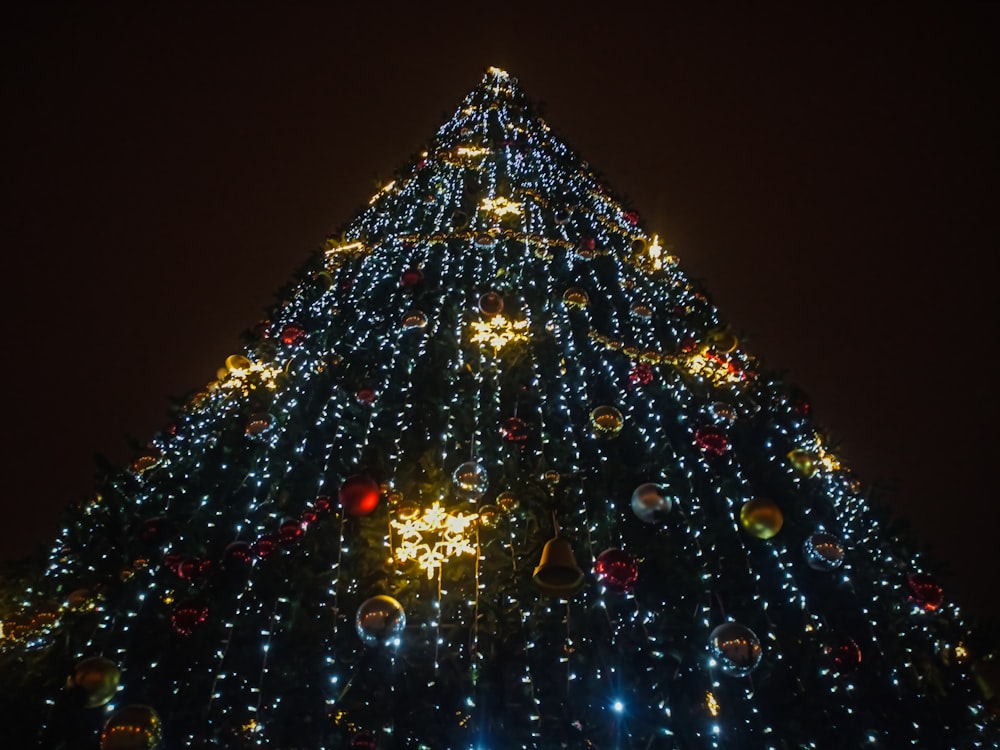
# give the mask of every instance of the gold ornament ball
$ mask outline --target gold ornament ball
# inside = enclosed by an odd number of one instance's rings
[[[514,512],[519,506],[519,500],[515,494],[511,491],[507,490],[499,494],[496,499],[496,503],[499,508],[508,514]]]
[[[484,505],[479,509],[478,518],[480,525],[487,528],[492,528],[497,526],[501,518],[501,512],[499,507],[495,505]]]
[[[796,449],[789,452],[787,456],[794,468],[806,477],[813,477],[818,471],[818,457],[812,452],[800,449]]]
[[[578,287],[571,287],[564,292],[563,299],[564,304],[568,307],[581,308],[585,308],[589,302],[589,297],[586,291]]]
[[[136,704],[121,709],[108,720],[101,732],[100,743],[101,750],[153,750],[160,744],[162,737],[162,721],[156,711],[148,706]]]
[[[621,412],[616,408],[612,406],[605,405],[594,408],[590,414],[590,420],[595,436],[603,438],[613,438],[618,436],[622,429],[624,422],[624,418]]]
[[[744,503],[740,512],[740,522],[744,529],[753,536],[760,539],[768,539],[776,535],[783,526],[783,516],[779,507],[772,500],[764,498],[757,498]]]
[[[85,588],[81,588],[75,590],[68,595],[66,601],[66,608],[71,611],[78,612],[92,610],[95,605],[95,597],[89,589]]]
[[[708,336],[708,341],[715,350],[724,353],[729,353],[733,351],[737,348],[739,343],[738,338],[728,331],[722,330],[712,331]]]
[[[120,668],[112,661],[103,657],[91,657],[82,660],[75,665],[71,680],[71,686],[79,690],[84,697],[84,707],[89,708],[95,708],[107,704],[113,697],[118,687],[120,679]]]
[[[559,472],[553,470],[549,470],[543,473],[543,481],[550,486],[554,486],[558,484],[561,478]]]

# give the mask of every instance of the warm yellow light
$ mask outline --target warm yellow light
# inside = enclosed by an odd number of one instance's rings
[[[709,712],[713,717],[718,716],[720,712],[720,705],[712,692],[708,691],[706,694],[706,705]]]
[[[652,267],[657,270],[662,269],[662,262],[661,258],[663,249],[659,242],[658,235],[654,235],[653,241],[648,250]]]
[[[391,181],[383,187],[375,194],[372,197],[369,201],[369,205],[374,204],[379,198],[387,193],[392,190],[395,185],[395,180]]]
[[[686,362],[688,370],[694,375],[702,377],[716,385],[742,383],[746,378],[746,374],[725,357],[704,349],[691,353]]]
[[[491,74],[501,78],[508,78],[509,74],[504,70],[497,67],[490,66],[487,71]]]
[[[436,571],[450,558],[463,554],[476,554],[474,539],[468,538],[467,533],[478,518],[477,514],[449,513],[435,501],[431,506],[415,517],[390,521],[391,526],[399,533],[400,540],[395,549],[395,557],[400,562],[415,561],[419,567],[427,572],[428,579],[432,579]]]
[[[359,241],[342,244],[333,244],[324,251],[327,256],[345,253],[350,253],[359,251],[363,249],[363,244]]]
[[[216,382],[216,388],[226,390],[237,390],[243,392],[246,396],[249,392],[249,380],[252,378],[270,390],[277,390],[277,377],[284,371],[280,368],[261,362],[250,362],[246,360],[246,366],[234,367],[228,370],[227,376],[222,380]]]
[[[528,320],[512,322],[498,314],[485,321],[476,321],[471,324],[475,332],[471,340],[475,343],[489,344],[496,352],[508,344],[515,341],[527,341]]]
[[[456,155],[460,156],[473,157],[482,156],[489,153],[489,149],[480,147],[468,146],[458,146],[456,149]]]
[[[482,201],[481,208],[499,217],[510,215],[520,215],[522,212],[522,203],[512,201],[502,196],[491,199],[485,199]]]

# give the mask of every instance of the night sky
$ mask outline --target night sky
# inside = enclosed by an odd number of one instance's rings
[[[271,12],[248,12],[242,5],[102,4],[99,11],[55,4],[7,17],[1,25],[3,241],[4,422],[2,557],[18,559],[53,537],[61,510],[93,491],[96,452],[123,463],[133,458],[126,436],[145,442],[169,421],[169,403],[204,386],[299,266],[429,139],[491,64],[507,69],[543,108],[548,123],[641,213],[645,227],[673,245],[685,272],[703,282],[748,349],[809,394],[817,417],[863,482],[888,485],[891,508],[950,570],[945,593],[969,614],[1000,616],[995,586],[997,511],[996,285],[998,132],[996,17],[988,15],[990,3],[879,3],[881,10],[812,4],[696,3],[648,14],[637,4],[606,3],[599,12],[559,3],[439,3],[369,4],[347,11],[332,3],[275,3]]]

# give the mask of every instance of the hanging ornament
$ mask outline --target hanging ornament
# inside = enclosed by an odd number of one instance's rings
[[[119,667],[112,661],[104,657],[96,656],[83,659],[76,664],[69,682],[69,686],[76,690],[82,696],[84,708],[94,708],[103,706],[111,700],[116,692],[119,684],[121,673]]]
[[[611,439],[617,437],[620,433],[624,423],[624,419],[622,414],[617,408],[607,405],[597,407],[590,412],[590,421],[593,433],[597,438]]]
[[[649,304],[643,301],[634,301],[630,307],[630,314],[634,317],[640,320],[647,321],[651,319],[653,315],[653,309]]]
[[[503,420],[500,430],[503,439],[509,442],[522,443],[526,441],[528,437],[528,425],[524,420],[514,416]]]
[[[345,479],[339,490],[338,497],[345,514],[354,517],[364,516],[373,512],[377,506],[380,492],[378,484],[369,476],[365,474],[355,474]]]
[[[475,461],[468,461],[458,466],[453,473],[453,482],[460,497],[471,500],[477,499],[485,493],[488,486],[488,476],[485,468],[479,463]]]
[[[823,647],[823,653],[829,670],[835,674],[842,675],[854,671],[860,664],[862,660],[862,653],[860,648],[854,640],[847,636],[839,634],[833,634],[826,638]]]
[[[709,638],[710,650],[723,673],[736,677],[745,677],[754,671],[761,661],[762,651],[759,639],[751,629],[736,622],[727,622],[715,628]]]
[[[402,605],[392,597],[385,595],[379,595],[367,599],[357,610],[355,622],[356,630],[362,641],[369,646],[390,645],[395,641],[398,646],[398,641],[405,628],[406,618]]]
[[[81,612],[93,610],[96,605],[96,600],[100,598],[95,592],[87,588],[81,588],[73,591],[67,596],[65,605],[68,610],[75,612]]]
[[[745,502],[740,511],[740,523],[747,532],[758,539],[768,539],[776,535],[783,526],[783,515],[779,507],[772,500],[765,498],[757,498]]]
[[[631,369],[628,376],[630,385],[636,387],[649,385],[653,381],[654,377],[652,366],[646,362],[637,362]]]
[[[811,413],[811,404],[806,398],[800,397],[795,400],[792,405],[792,409],[793,413],[800,417],[805,418]]]
[[[560,473],[554,470],[546,470],[542,476],[542,480],[548,485],[553,488],[558,485],[561,480],[561,476]]]
[[[462,211],[456,210],[453,214],[451,224],[453,229],[458,230],[462,230],[468,227],[469,221],[468,215]]]
[[[301,512],[298,518],[298,522],[304,529],[307,528],[318,519],[319,514],[315,509],[309,508]]]
[[[578,244],[578,253],[587,252],[593,252],[596,248],[596,241],[594,237],[584,235],[580,237]]]
[[[651,524],[660,523],[670,513],[672,506],[672,498],[666,494],[666,487],[653,483],[644,483],[636,488],[631,499],[631,509],[640,521]]]
[[[479,309],[483,314],[491,317],[502,313],[504,306],[504,299],[497,293],[492,291],[482,295],[479,299]]]
[[[501,511],[499,507],[495,505],[485,505],[479,508],[478,517],[479,522],[482,527],[493,528],[497,526],[501,518]]]
[[[712,425],[706,425],[696,429],[694,437],[696,445],[704,454],[717,457],[725,454],[729,448],[729,442],[724,432],[716,426]]]
[[[110,717],[103,727],[100,737],[100,750],[155,750],[162,740],[163,726],[162,720],[154,709],[148,706],[135,704],[125,707]]]
[[[710,405],[708,410],[710,415],[717,425],[730,425],[734,423],[737,416],[735,408],[731,405],[722,401],[717,401]]]
[[[942,607],[944,600],[944,591],[928,574],[914,573],[907,576],[907,583],[910,590],[909,600],[914,605],[927,612],[934,612]]]
[[[519,500],[515,494],[509,490],[505,490],[498,495],[496,499],[497,506],[506,513],[510,514],[517,510],[519,506]]]
[[[417,518],[421,513],[422,509],[420,505],[412,501],[402,500],[396,508],[396,516],[401,521],[408,521]]]
[[[421,283],[424,279],[424,275],[420,269],[411,267],[406,269],[401,273],[400,280],[400,286],[404,289],[411,290]]]
[[[258,558],[263,559],[272,555],[278,548],[278,541],[275,535],[271,534],[264,534],[259,537],[252,545],[254,553]]]
[[[566,307],[581,309],[585,308],[589,302],[589,298],[586,291],[578,287],[571,287],[564,292],[563,297],[563,302]]]
[[[599,554],[595,561],[594,570],[598,580],[611,592],[620,594],[628,592],[634,585],[638,579],[638,562],[632,555],[620,549],[610,548]]]
[[[243,541],[234,541],[227,545],[223,551],[222,562],[223,569],[229,572],[246,572],[253,564],[254,556],[254,552],[249,542]]]
[[[192,635],[199,627],[207,621],[209,612],[207,605],[196,600],[189,600],[176,605],[171,615],[171,625],[177,633],[186,636]]]
[[[819,457],[813,452],[800,449],[794,449],[786,455],[794,468],[803,475],[807,477],[814,477],[818,471],[819,465]]]
[[[420,310],[412,309],[404,313],[401,325],[404,330],[421,329],[425,328],[428,321],[426,315]]]
[[[362,731],[355,734],[351,740],[351,750],[376,750],[377,745],[375,736],[370,732],[366,731]]]
[[[321,496],[318,496],[313,502],[312,508],[319,514],[326,514],[332,509],[332,503],[329,497],[325,495]]]
[[[278,538],[280,542],[285,545],[290,545],[298,541],[303,535],[305,530],[302,521],[298,519],[286,519],[280,525],[278,531]]]
[[[305,330],[296,324],[289,324],[284,327],[281,332],[280,338],[283,344],[291,346],[300,344],[305,339],[306,335]]]
[[[570,542],[556,535],[545,544],[538,566],[534,570],[532,580],[542,593],[550,596],[567,597],[576,592],[584,581],[584,573],[577,564]]]
[[[631,226],[635,226],[639,224],[640,217],[638,212],[633,210],[625,211],[623,215],[625,222]]]
[[[238,354],[232,354],[225,361],[226,369],[230,372],[236,371],[239,372],[244,372],[250,369],[252,365],[251,361],[245,356]]]
[[[710,332],[707,337],[707,343],[716,351],[722,353],[729,353],[735,350],[738,346],[739,342],[736,336],[724,329],[718,329]]]
[[[260,435],[268,431],[271,427],[274,421],[273,417],[269,414],[265,412],[259,412],[248,417],[245,428],[246,434],[252,436]]]
[[[807,537],[803,545],[803,554],[809,567],[815,570],[826,572],[837,569],[843,564],[845,552],[843,544],[835,535],[826,532],[818,531]]]
[[[177,566],[176,573],[182,580],[190,582],[196,582],[207,576],[211,571],[211,560],[201,557],[184,558]]]
[[[375,389],[370,386],[363,386],[358,389],[355,395],[357,402],[363,405],[371,405],[376,400],[377,396]]]
[[[131,470],[136,473],[140,474],[154,467],[159,462],[160,457],[151,453],[137,457],[130,466]]]

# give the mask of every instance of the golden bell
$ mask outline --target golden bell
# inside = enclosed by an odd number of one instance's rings
[[[585,573],[577,565],[570,542],[557,536],[549,540],[544,546],[539,564],[534,571],[532,580],[542,593],[553,596],[568,596],[575,592],[583,583]]]

